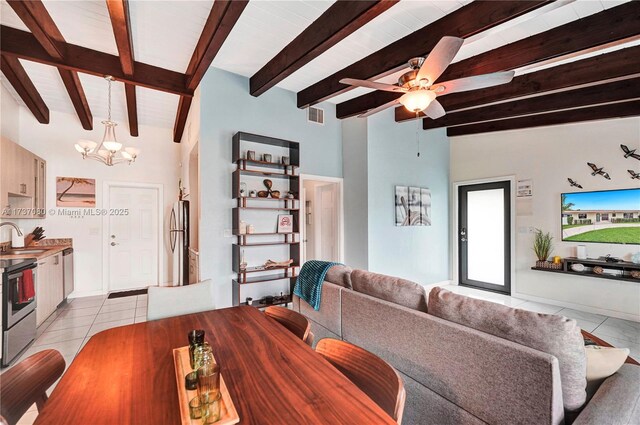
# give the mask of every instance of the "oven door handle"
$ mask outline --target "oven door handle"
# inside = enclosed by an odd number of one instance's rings
[[[37,266],[37,264],[34,264],[23,268],[18,271],[14,272],[14,274],[10,274],[8,275],[8,279],[12,279],[17,278],[22,276],[22,272],[29,269],[35,269]]]

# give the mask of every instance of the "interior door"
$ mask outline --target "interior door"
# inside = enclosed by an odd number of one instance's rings
[[[159,284],[159,251],[158,246],[159,238],[158,225],[160,218],[158,214],[158,190],[151,188],[129,187],[119,186],[109,188],[109,237],[107,242],[109,275],[109,291],[115,291],[140,288]]]
[[[459,210],[458,214],[459,268],[459,284],[510,294],[511,278],[511,251],[510,194],[511,190],[509,181],[502,181],[489,183],[459,186],[458,193]]]
[[[318,259],[329,261],[338,261],[337,248],[338,239],[337,228],[337,201],[336,184],[329,184],[318,187],[316,196],[319,212],[319,218],[316,229],[317,239],[316,250]]]

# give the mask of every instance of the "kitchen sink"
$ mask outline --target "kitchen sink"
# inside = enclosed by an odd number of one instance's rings
[[[23,250],[11,250],[4,253],[6,255],[13,255],[32,254],[39,254],[43,253],[47,251],[46,249],[27,249]]]

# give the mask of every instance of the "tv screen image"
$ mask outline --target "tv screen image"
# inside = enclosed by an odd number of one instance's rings
[[[628,189],[586,192],[567,193],[561,194],[562,224],[562,240],[573,242],[588,242],[626,244],[640,244],[640,188],[636,189]]]

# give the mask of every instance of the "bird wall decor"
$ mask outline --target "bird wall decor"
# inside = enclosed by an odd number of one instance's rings
[[[594,171],[590,174],[593,176],[599,175],[603,176],[603,177],[608,180],[612,180],[607,172],[603,171],[603,167],[598,167],[593,163],[588,162],[587,165]]]
[[[624,153],[625,153],[624,158],[630,158],[628,157],[634,158],[638,160],[640,160],[640,154],[637,154],[635,153],[637,149],[630,150],[626,145],[622,144],[620,146]]]
[[[628,169],[630,170],[627,170],[631,176],[631,179],[636,179],[640,180],[640,172],[636,172],[632,170]]]
[[[569,178],[567,179],[571,187],[576,187],[582,189],[583,187],[575,181],[573,179]]]

